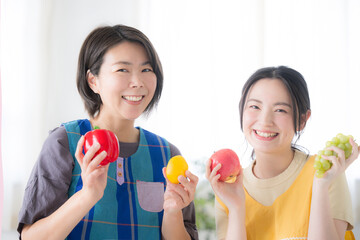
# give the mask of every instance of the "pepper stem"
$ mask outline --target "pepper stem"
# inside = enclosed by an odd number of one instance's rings
[[[99,129],[101,129],[97,126],[94,126],[94,130]]]

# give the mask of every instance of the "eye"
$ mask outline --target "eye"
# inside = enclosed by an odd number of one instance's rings
[[[249,108],[254,109],[261,109],[256,105],[250,105]]]
[[[283,109],[279,109],[275,110],[275,112],[287,113],[287,111]]]
[[[154,71],[150,68],[146,68],[141,71],[143,72],[150,72]]]
[[[120,68],[122,69],[118,69],[117,72],[128,72],[128,70],[126,69]]]

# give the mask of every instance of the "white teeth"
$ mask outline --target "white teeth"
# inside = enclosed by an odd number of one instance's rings
[[[257,131],[256,132],[259,136],[266,137],[273,137],[277,135],[277,133],[268,133]]]
[[[122,97],[129,101],[134,101],[135,102],[139,101],[144,97],[140,96],[124,96]]]

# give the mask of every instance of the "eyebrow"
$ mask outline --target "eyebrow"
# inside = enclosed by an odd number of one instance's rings
[[[132,65],[132,63],[127,61],[120,61],[116,62],[112,65],[121,64],[128,65]],[[150,65],[151,65],[151,62],[150,61],[146,61],[142,63],[141,66]]]
[[[277,102],[273,105],[276,106],[285,106],[290,108],[291,110],[292,106],[291,105],[285,102]],[[251,101],[259,103],[262,103],[262,101],[255,99],[248,99],[247,103],[248,102],[252,102]]]

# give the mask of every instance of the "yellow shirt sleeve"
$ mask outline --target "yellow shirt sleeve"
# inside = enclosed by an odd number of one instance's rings
[[[329,189],[329,195],[331,207],[331,210],[333,218],[341,220],[348,222],[348,225],[347,230],[352,230],[353,228],[354,222],[352,210],[352,204],[350,192],[349,190],[345,173],[343,173],[336,179],[334,181],[331,185]]]

